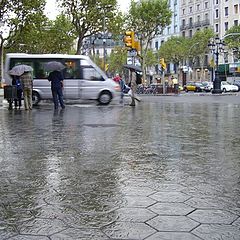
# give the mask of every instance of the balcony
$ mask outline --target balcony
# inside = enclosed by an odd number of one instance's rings
[[[187,25],[185,24],[180,26],[180,31],[186,30],[187,29]]]
[[[208,19],[204,19],[206,20],[202,21],[202,26],[206,26],[210,25],[210,20]]]
[[[194,23],[194,27],[196,27],[197,28],[202,26],[202,22],[200,21],[198,21]]]

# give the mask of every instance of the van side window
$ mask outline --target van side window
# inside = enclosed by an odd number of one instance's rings
[[[104,80],[102,76],[92,67],[82,67],[83,79],[85,80],[98,81],[102,81]]]
[[[66,60],[65,63],[66,68],[63,71],[64,75],[64,79],[80,79],[81,77],[80,67],[79,60],[75,59],[69,59],[71,60]]]

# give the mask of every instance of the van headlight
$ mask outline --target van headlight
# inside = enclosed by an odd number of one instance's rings
[[[116,86],[115,85],[114,90],[120,92],[121,90],[120,86]]]

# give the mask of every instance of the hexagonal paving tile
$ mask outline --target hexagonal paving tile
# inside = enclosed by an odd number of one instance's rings
[[[201,223],[207,223],[212,224],[210,223],[221,224],[230,224],[235,220],[239,217],[238,216],[228,212],[229,211],[220,210],[212,209],[214,210],[202,209],[200,209],[196,210],[187,216]]]
[[[157,200],[154,200],[148,197],[144,196],[125,196],[123,202],[125,199],[125,203],[124,206],[127,207],[147,207],[152,205],[157,202],[155,201]]]
[[[118,220],[116,221],[127,222],[144,222],[150,219],[151,219],[157,215],[150,211],[146,209],[138,208],[123,208],[116,210],[115,213],[118,217]]]
[[[160,215],[186,215],[194,210],[195,209],[183,203],[157,203],[150,207],[149,208],[150,210]]]
[[[160,202],[183,202],[189,199],[191,197],[183,193],[179,192],[158,192],[156,193],[155,193],[149,196],[150,197]]]
[[[184,203],[190,206],[195,208],[208,209],[223,209],[227,207],[226,203],[216,198],[210,198],[206,196],[206,197],[196,198],[196,197],[189,199]]]
[[[214,240],[218,239],[225,240],[239,240],[240,238],[240,229],[234,226],[228,225],[222,225],[212,224],[206,225],[208,224],[202,224],[191,232],[198,236],[204,240]]]
[[[236,226],[240,228],[240,217],[235,221],[234,221],[232,225]]]
[[[102,229],[105,234],[111,238],[116,239],[123,239],[140,240],[144,239],[149,236],[155,233],[157,231],[155,230],[149,226],[143,223],[122,222],[121,222],[116,222],[112,224],[107,226]]]
[[[158,183],[152,186],[151,187],[155,190],[163,192],[165,191],[169,191],[171,192],[176,191],[180,192],[181,191],[186,190],[186,187],[179,184],[167,183]]]
[[[20,229],[20,233],[22,234],[45,235],[50,235],[58,232],[67,228],[67,226],[61,221],[57,219],[33,219],[35,220],[23,223]]]
[[[127,187],[123,187],[121,190],[125,195],[140,196],[148,196],[156,192],[152,189],[148,187],[143,187],[129,186],[125,186]]]
[[[49,239],[48,237],[40,236],[26,235],[20,235],[13,237],[8,240],[49,240]]]
[[[83,229],[70,228],[65,230],[64,230],[51,236],[51,240],[80,240],[78,239],[85,240],[105,240],[109,239],[103,232],[97,229],[87,229],[89,228]]]
[[[188,233],[171,232],[159,232],[155,234],[146,239],[147,240],[202,240],[198,237],[193,235],[194,234]]]
[[[148,224],[154,228],[160,231],[179,231],[177,232],[186,231],[190,231],[200,224],[196,222],[187,217],[183,216],[158,216],[153,219],[150,220],[146,223]]]

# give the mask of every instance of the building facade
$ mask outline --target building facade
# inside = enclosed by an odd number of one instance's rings
[[[169,0],[169,5],[172,10],[173,14],[172,19],[172,24],[166,28],[161,36],[156,36],[153,42],[155,42],[151,49],[157,50],[156,45],[159,49],[162,43],[172,36],[180,36],[187,37],[191,38],[197,30],[201,30],[205,28],[210,28],[214,30],[215,35],[223,39],[227,31],[233,26],[239,26],[240,22],[240,0],[173,0]],[[194,80],[209,80],[209,70],[208,72],[209,58],[211,56],[206,56],[206,59],[204,63],[204,66],[200,66],[197,60],[192,73],[188,73],[190,77]],[[230,53],[226,54],[225,52],[225,56],[221,55],[219,59],[219,63],[230,62],[234,62],[234,55]],[[175,74],[177,70],[171,67],[171,63],[167,70],[171,73],[174,69]],[[206,79],[199,79],[204,78]]]

